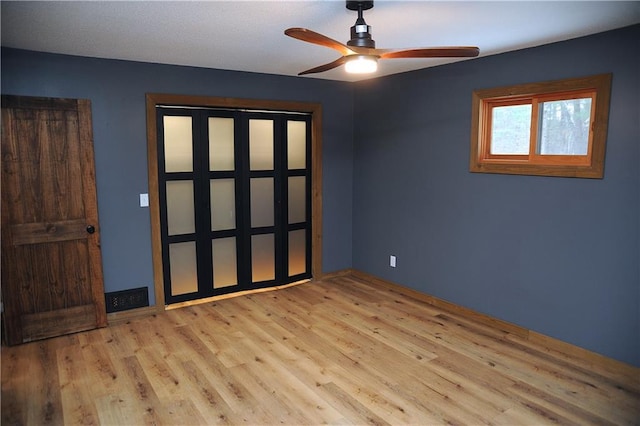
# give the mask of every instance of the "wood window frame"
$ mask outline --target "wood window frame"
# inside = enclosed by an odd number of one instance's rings
[[[589,178],[603,178],[605,151],[608,123],[611,84],[612,74],[601,74],[592,76],[479,90],[475,90],[472,95],[472,115],[470,161],[470,172],[550,176]],[[535,152],[535,143],[537,139],[538,127],[537,120],[539,102],[574,99],[582,97],[592,97],[591,122],[587,156],[557,155],[540,155]],[[491,109],[499,106],[518,105],[532,103],[532,118],[529,151],[528,155],[496,155],[490,153],[491,123]]]
[[[312,254],[311,265],[311,271],[312,279],[320,279],[322,274],[322,113],[321,104],[289,101],[260,100],[183,95],[148,93],[146,97],[148,167],[149,185],[149,203],[151,222],[152,256],[154,276],[155,304],[157,311],[161,312],[165,310],[165,297],[163,277],[162,243],[161,236],[159,190],[157,132],[156,106],[163,105],[256,110],[303,112],[311,114],[311,219],[312,228],[311,239]]]

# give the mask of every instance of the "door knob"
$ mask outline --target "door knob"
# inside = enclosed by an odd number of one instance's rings
[[[87,233],[92,234],[95,232],[95,227],[92,225],[88,225],[86,228]]]

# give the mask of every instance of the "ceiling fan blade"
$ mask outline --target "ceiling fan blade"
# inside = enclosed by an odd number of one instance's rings
[[[378,53],[381,59],[408,58],[427,58],[450,57],[475,57],[479,55],[479,50],[477,47],[465,46],[455,46],[451,47],[443,47],[421,48],[396,50],[392,49],[379,49]]]
[[[318,73],[330,70],[335,68],[343,64],[347,61],[347,57],[341,57],[334,61],[314,68],[301,72],[297,75],[302,75],[314,73]]]
[[[343,55],[350,55],[356,53],[347,46],[347,45],[316,32],[303,28],[290,28],[284,31],[286,35],[299,40],[315,44],[336,50]]]

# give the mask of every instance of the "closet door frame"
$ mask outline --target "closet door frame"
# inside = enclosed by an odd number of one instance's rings
[[[157,311],[164,311],[166,307],[164,284],[162,244],[160,214],[157,131],[157,121],[156,106],[195,107],[259,110],[307,113],[311,115],[311,251],[311,279],[319,279],[321,275],[322,253],[322,163],[321,123],[322,115],[321,105],[317,103],[274,101],[164,94],[146,94],[149,191],[149,204],[151,224],[152,253],[154,276],[155,304]]]

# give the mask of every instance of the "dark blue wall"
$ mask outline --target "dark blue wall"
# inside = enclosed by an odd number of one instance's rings
[[[355,146],[352,267],[640,367],[640,75],[640,25],[629,28],[540,47],[356,83],[355,104]],[[611,72],[613,77],[604,180],[480,174],[469,173],[471,93],[476,89],[583,76]],[[389,268],[390,254],[397,255],[397,268]]]
[[[152,284],[149,210],[138,207],[138,193],[148,192],[144,93],[151,92],[320,102],[323,106],[323,271],[328,272],[353,267],[608,356],[640,366],[640,71],[639,56],[640,25],[566,42],[351,84],[320,80],[64,56],[7,49],[2,49],[2,94],[84,98],[92,99],[97,178],[106,292]],[[604,73],[614,73],[604,180],[475,174],[468,172],[472,89],[476,89]],[[389,254],[398,256],[398,268],[388,268]]]
[[[352,186],[353,90],[351,84],[321,80],[205,69],[55,55],[2,48],[2,93],[7,94],[91,99],[92,103],[96,171],[105,287],[107,292],[144,286],[150,286],[151,303],[154,304],[149,209],[139,207],[139,193],[148,193],[145,93],[166,93],[259,99],[317,102],[323,105],[323,271],[333,271],[351,267]]]

